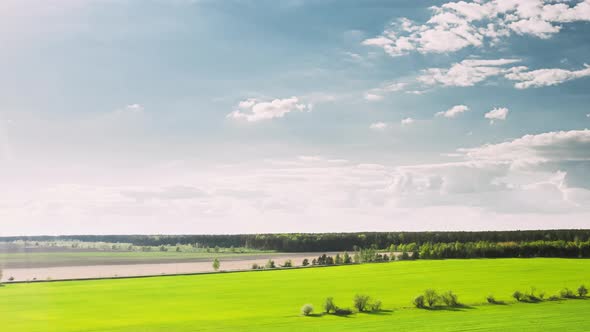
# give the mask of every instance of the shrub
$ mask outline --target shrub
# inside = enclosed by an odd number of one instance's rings
[[[288,259],[283,263],[283,267],[292,267],[293,265],[291,260],[289,259]]]
[[[313,306],[309,304],[305,304],[302,308],[301,311],[304,316],[309,316],[313,311]]]
[[[541,298],[535,295],[536,289],[535,287],[531,287],[530,293],[524,294],[522,298],[523,301],[530,302],[537,302],[541,301]],[[544,294],[543,295],[544,297]]]
[[[8,278],[8,281],[13,281],[16,279],[12,276]]]
[[[353,262],[357,264],[361,262],[361,260],[360,256],[358,252],[355,252],[354,256],[353,254]]]
[[[583,285],[581,285],[577,290],[579,296],[581,297],[585,297],[588,293],[588,289]]]
[[[524,294],[521,292],[517,290],[512,294],[512,297],[516,299],[517,301],[521,301],[523,298]]]
[[[324,303],[324,312],[326,313],[335,312],[336,308],[335,303],[334,305],[333,297],[327,297]]]
[[[275,265],[275,262],[273,260],[269,259],[266,264],[265,267],[265,268],[269,269],[277,267]]]
[[[451,307],[455,307],[459,305],[457,295],[455,294],[451,291],[446,291],[448,292],[443,293],[441,297],[441,299],[445,304],[447,306]]]
[[[343,258],[343,263],[346,264],[350,264],[352,263],[352,259],[348,253],[349,252],[345,252]]]
[[[217,271],[219,270],[220,266],[220,262],[218,258],[215,258],[212,265],[214,270]]]
[[[308,259],[306,257],[304,260],[303,258],[302,265],[303,266],[308,266],[310,264]]]
[[[563,298],[574,298],[575,296],[572,290],[568,289],[569,288],[565,288],[560,291],[560,297]]]
[[[424,298],[426,302],[427,302],[429,307],[432,307],[438,302],[439,298],[435,290],[431,289],[427,289],[424,293]]]
[[[252,265],[252,269],[255,270],[257,270],[261,268],[257,263],[253,263]]]
[[[372,312],[377,312],[381,311],[382,306],[382,302],[379,300],[377,300],[370,304],[370,308]]]
[[[333,314],[341,316],[346,316],[352,314],[352,310],[351,310],[347,308],[340,308],[336,307]]]
[[[414,299],[413,304],[418,308],[424,308],[425,306],[425,300],[424,295],[419,295]]]
[[[362,295],[356,294],[353,300],[353,306],[360,312],[365,312],[370,299],[370,297],[366,295]]]
[[[549,297],[548,300],[551,301],[556,301],[560,299],[559,296],[555,295],[553,295]]]

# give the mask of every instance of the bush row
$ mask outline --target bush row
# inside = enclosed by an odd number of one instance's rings
[[[369,296],[361,294],[356,294],[353,299],[353,307],[358,313],[365,312],[378,312],[382,310],[382,302],[379,300],[372,300]],[[330,314],[342,316],[346,316],[352,314],[354,311],[349,308],[341,308],[336,305],[333,297],[327,297],[324,302],[323,307],[323,314]],[[302,307],[301,311],[304,316],[308,316],[312,314],[314,309],[311,304],[306,304]]]

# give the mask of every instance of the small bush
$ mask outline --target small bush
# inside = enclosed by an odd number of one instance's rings
[[[302,265],[303,266],[308,266],[310,264],[308,259],[306,257],[304,260],[303,258]]]
[[[335,304],[333,300],[333,297],[327,297],[324,303],[324,312],[327,313],[335,312],[336,308]]]
[[[512,295],[512,297],[516,299],[516,300],[520,302],[523,298],[524,294],[521,292],[517,290],[518,291],[515,291]]]
[[[291,260],[290,259],[286,260],[283,264],[283,267],[292,267],[293,265]]]
[[[522,298],[522,301],[527,302],[540,302],[542,299],[536,295],[535,296],[536,289],[535,287],[531,287],[530,293],[524,294]],[[544,297],[544,294],[543,295]]]
[[[8,278],[8,281],[13,281],[16,279],[12,276]]]
[[[313,311],[313,306],[309,304],[305,304],[301,309],[302,314],[305,316],[309,316]]]
[[[435,290],[431,289],[427,289],[424,293],[424,298],[426,302],[427,302],[429,307],[432,307],[438,302],[439,298]]]
[[[335,316],[336,315],[343,316],[351,315],[353,313],[352,310],[351,310],[347,308],[340,308],[336,307],[334,311]]]
[[[581,285],[577,290],[579,296],[581,297],[585,297],[588,293],[588,289],[583,285]]]
[[[217,271],[219,270],[220,266],[220,262],[218,258],[215,258],[212,265],[214,270]]]
[[[560,291],[560,297],[563,298],[574,298],[575,296],[572,290],[568,289],[569,288],[565,288]]]
[[[445,305],[451,307],[455,307],[459,305],[458,298],[456,294],[455,294],[451,291],[447,291],[441,295],[441,299]]]
[[[275,262],[273,260],[269,259],[266,264],[265,267],[265,268],[269,269],[277,267],[275,265]]]
[[[366,295],[362,295],[356,294],[353,300],[353,305],[359,312],[363,312],[366,311],[368,303],[369,303],[370,297]]]
[[[555,295],[553,295],[549,297],[548,300],[551,301],[556,301],[560,299],[559,296]]]
[[[372,312],[377,312],[381,311],[382,306],[382,302],[379,300],[377,300],[370,304],[370,308]]]
[[[418,308],[424,308],[425,306],[425,300],[424,295],[419,295],[414,299],[413,304]]]
[[[486,301],[490,304],[496,304],[497,302],[497,301],[493,295],[489,295],[486,297]]]

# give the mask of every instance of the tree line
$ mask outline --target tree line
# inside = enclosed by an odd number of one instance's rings
[[[219,247],[223,248],[240,247],[263,250],[273,250],[285,252],[356,251],[360,248],[389,248],[392,244],[396,246],[413,243],[418,246],[425,244],[483,242],[494,243],[513,242],[520,243],[527,242],[546,241],[585,242],[590,240],[590,230],[525,230],[523,231],[490,231],[468,232],[369,232],[347,233],[301,233],[267,234],[204,235],[79,235],[57,236],[31,236],[1,237],[0,241],[73,241],[94,242],[127,243],[138,246],[165,246],[188,245],[199,247]]]
[[[452,243],[427,243],[420,246],[413,246],[413,254],[414,258],[432,259],[453,258],[508,258],[519,257],[523,258],[540,257],[584,258],[590,257],[590,241],[561,241],[506,242],[498,242],[498,243],[483,241],[463,243],[458,242]],[[405,246],[400,246],[405,253]]]

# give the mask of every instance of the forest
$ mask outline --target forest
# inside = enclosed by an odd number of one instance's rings
[[[190,245],[201,248],[214,247],[228,248],[233,247],[241,247],[262,250],[273,250],[283,252],[353,251],[363,248],[377,248],[382,249],[396,246],[413,244],[420,247],[425,244],[432,246],[436,244],[473,243],[479,242],[492,243],[529,243],[541,241],[548,242],[563,241],[551,246],[561,246],[566,247],[566,243],[574,243],[586,242],[590,240],[590,230],[539,230],[505,231],[451,232],[370,232],[348,233],[300,233],[266,234],[199,235],[78,235],[56,236],[30,236],[0,237],[0,242],[25,241],[67,241],[129,243],[137,246],[184,245]],[[503,252],[510,252],[511,245],[503,245]],[[545,245],[541,246],[532,244],[545,251]]]

